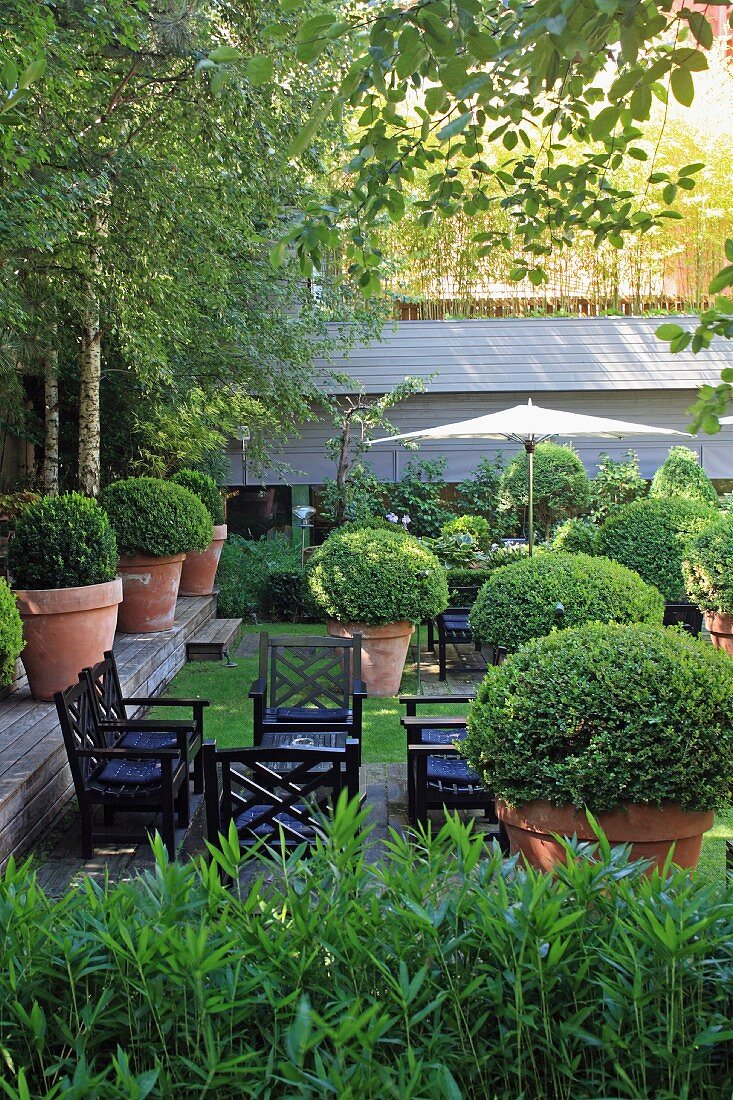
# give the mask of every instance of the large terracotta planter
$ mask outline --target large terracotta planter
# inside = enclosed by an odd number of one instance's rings
[[[122,579],[123,599],[120,609],[118,628],[123,633],[146,633],[167,630],[173,627],[182,566],[185,553],[163,557],[153,557],[142,555],[121,557],[118,569]]]
[[[77,588],[38,590],[18,590],[14,592],[23,624],[23,633],[26,644],[21,656],[33,696],[40,700],[51,700],[55,692],[64,690],[76,682],[80,670],[103,659],[104,652],[112,647],[118,616],[118,608],[122,599],[122,583],[119,577],[111,581]]]
[[[703,834],[713,826],[714,811],[694,812],[683,811],[677,803],[666,803],[661,806],[631,803],[617,810],[597,815],[597,821],[612,845],[630,844],[632,859],[651,859],[660,869],[674,843],[674,864],[693,869],[699,860]],[[521,853],[528,865],[543,871],[551,870],[556,864],[565,860],[565,852],[552,834],[592,841],[596,839],[585,813],[570,806],[556,806],[544,800],[535,800],[513,808],[498,799],[497,814],[506,827],[510,841],[512,854]]]
[[[715,612],[705,611],[705,624],[710,634],[712,643],[718,649],[722,649],[733,657],[733,616]]]
[[[406,621],[381,626],[333,621],[329,621],[327,627],[329,635],[336,637],[352,637],[356,633],[362,634],[361,659],[362,677],[370,697],[387,697],[396,695],[399,690],[404,666],[414,625]]]
[[[183,563],[180,584],[179,595],[186,596],[210,595],[213,591],[216,573],[223,545],[227,537],[227,524],[213,526],[212,540],[207,550],[200,552],[188,552]]]

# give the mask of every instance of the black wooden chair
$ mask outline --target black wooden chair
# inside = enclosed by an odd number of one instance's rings
[[[439,679],[443,681],[447,680],[447,659],[446,648],[448,644],[456,645],[463,644],[473,645],[475,652],[482,652],[482,646],[474,638],[469,626],[468,619],[480,585],[451,588],[451,605],[428,623],[428,650],[435,651],[435,635],[437,630],[437,637],[439,664]]]
[[[407,774],[408,820],[411,825],[427,826],[429,810],[482,810],[493,827],[488,832],[504,851],[508,851],[508,839],[505,829],[496,816],[495,796],[483,783],[480,776],[470,768],[454,746],[466,737],[466,717],[441,714],[417,715],[417,708],[427,706],[431,708],[470,702],[474,695],[435,695],[431,696],[402,696],[399,701],[406,706],[406,716],[400,720],[407,733]]]
[[[203,766],[201,752],[204,730],[203,709],[209,705],[209,700],[150,697],[123,697],[114,654],[111,650],[105,652],[104,659],[81,673],[88,681],[92,694],[96,719],[100,725],[121,747],[133,749],[154,749],[175,748],[178,744],[178,737],[181,732],[187,734],[186,759],[190,769],[193,764],[194,792],[203,792]],[[158,719],[130,719],[127,714],[127,705],[135,707],[152,706],[190,709],[191,719],[180,720]]]
[[[674,626],[681,625],[686,632],[698,637],[702,628],[703,612],[695,605],[687,603],[669,603],[665,603],[663,626]]]
[[[242,847],[250,847],[260,842],[279,851],[282,843],[288,850],[303,844],[311,846],[323,835],[322,816],[335,805],[342,791],[347,791],[350,798],[358,796],[359,788],[358,742],[349,737],[343,746],[326,748],[310,745],[217,749],[215,742],[205,742],[203,747],[207,838],[212,846],[220,846],[219,835],[227,837],[230,823],[234,822]]]
[[[358,742],[360,760],[362,728],[362,705],[367,693],[361,678],[361,637],[347,638],[304,636],[270,636],[264,631],[260,635],[259,662],[259,677],[252,686],[248,696],[254,701],[254,746],[272,743],[275,736],[279,745],[288,743],[282,735],[301,736],[309,730],[340,733],[342,742],[351,737]]]
[[[187,734],[183,731],[176,734],[176,748],[130,749],[109,738],[109,733],[101,728],[96,719],[94,701],[88,680],[84,676],[78,683],[54,696],[81,816],[83,857],[87,859],[93,858],[95,841],[108,840],[108,835],[94,832],[94,806],[103,806],[104,825],[113,826],[115,812],[156,812],[162,815],[161,832],[170,858],[175,859],[176,810],[179,825],[184,828],[188,822]],[[116,834],[116,840],[144,840],[143,834]]]

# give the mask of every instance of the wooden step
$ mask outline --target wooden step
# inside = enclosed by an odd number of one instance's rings
[[[228,656],[228,651],[234,640],[242,621],[240,617],[236,619],[214,619],[209,622],[186,643],[186,655],[188,661],[210,661],[221,660]]]

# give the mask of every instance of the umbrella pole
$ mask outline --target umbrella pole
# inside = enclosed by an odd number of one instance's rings
[[[528,534],[529,556],[533,556],[534,536],[533,509],[533,492],[534,470],[533,471],[534,460],[535,442],[532,440],[526,440],[525,446],[529,462],[528,508]]]

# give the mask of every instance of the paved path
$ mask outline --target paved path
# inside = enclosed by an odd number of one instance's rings
[[[81,839],[78,814],[74,802],[33,853],[38,865],[38,880],[50,896],[60,896],[72,885],[89,877],[101,883],[107,877],[113,882],[128,878],[153,866],[154,860],[148,842],[121,845],[114,841],[114,830],[110,830],[110,846],[99,846],[94,860],[84,861],[81,856]],[[360,787],[370,812],[373,829],[370,839],[369,858],[376,860],[382,856],[390,829],[402,830],[406,822],[406,765],[402,763],[362,765]],[[421,663],[421,689],[424,694],[448,693],[463,694],[474,689],[483,677],[486,662],[470,646],[458,649],[448,649],[448,683],[438,681],[437,657],[423,651]],[[189,858],[203,853],[204,807],[200,796],[192,796],[192,823],[187,832],[178,831],[181,858]],[[140,815],[136,824],[132,815],[126,815],[130,830],[155,831],[155,815]],[[244,637],[237,651],[237,656],[245,656],[241,645],[252,640],[256,652],[257,634]]]

